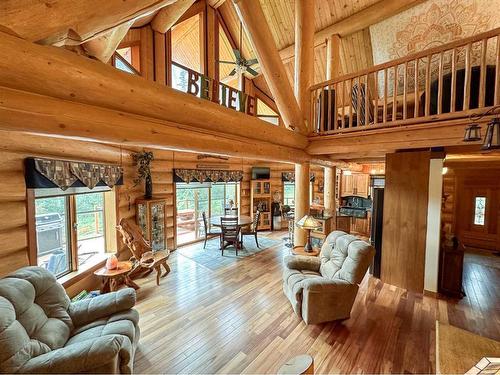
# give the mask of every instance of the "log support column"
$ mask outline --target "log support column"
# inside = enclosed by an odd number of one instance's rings
[[[325,210],[329,211],[332,215],[336,210],[336,202],[335,198],[336,186],[336,167],[324,167],[324,204]]]
[[[335,34],[326,39],[326,80],[330,80],[338,77],[341,75],[340,52],[340,45],[341,41],[339,35]]]
[[[301,218],[309,213],[310,185],[310,164],[307,162],[299,164],[295,164],[295,222],[298,222]],[[294,246],[301,246],[305,245],[307,237],[307,232],[299,228],[295,227],[294,232]]]

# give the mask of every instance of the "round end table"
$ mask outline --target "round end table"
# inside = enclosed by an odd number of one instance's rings
[[[317,248],[313,248],[311,252],[306,252],[304,246],[294,246],[291,251],[294,255],[311,256],[318,256],[320,252],[321,251]]]
[[[314,374],[314,360],[311,355],[303,354],[305,355],[300,355],[290,359],[278,370],[277,374],[293,374],[297,375],[302,374]]]
[[[137,290],[139,287],[136,283],[131,280],[128,273],[132,270],[132,262],[128,261],[119,261],[116,269],[108,270],[105,266],[95,271],[93,274],[101,278],[101,285],[100,290],[102,294],[118,290],[119,286],[122,284],[133,288]]]

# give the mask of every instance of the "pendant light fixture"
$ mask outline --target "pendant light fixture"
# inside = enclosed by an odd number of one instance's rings
[[[481,150],[487,150],[500,149],[500,118],[494,118],[489,124],[488,122],[485,139]]]

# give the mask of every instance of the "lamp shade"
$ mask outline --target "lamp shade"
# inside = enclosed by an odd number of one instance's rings
[[[322,224],[316,219],[312,216],[310,215],[306,215],[302,218],[296,223],[297,227],[299,227],[303,229],[308,229],[312,230],[316,229],[321,228]]]
[[[485,139],[483,145],[480,149],[485,150],[500,149],[500,118],[495,118],[489,123],[487,127]]]
[[[478,141],[482,139],[481,134],[481,129],[479,125],[477,124],[471,124],[466,128],[464,136],[464,142],[471,142]]]

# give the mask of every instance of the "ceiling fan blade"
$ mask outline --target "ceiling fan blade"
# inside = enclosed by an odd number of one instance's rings
[[[259,73],[253,69],[247,66],[246,69],[246,71],[254,76],[257,76]]]
[[[234,76],[236,73],[236,69],[233,69],[229,74],[229,76]]]
[[[230,61],[218,60],[218,63],[231,64],[237,65],[236,64],[236,62],[232,61]]]
[[[255,57],[254,59],[247,60],[246,63],[247,66],[250,66],[258,63],[258,61]]]
[[[235,53],[236,60],[240,60],[241,58],[241,54],[239,50],[237,49],[233,49],[234,55]]]

